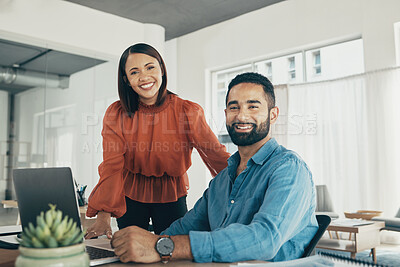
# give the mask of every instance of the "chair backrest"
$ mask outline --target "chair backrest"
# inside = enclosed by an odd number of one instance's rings
[[[331,221],[331,219],[329,216],[325,215],[316,215],[316,217],[319,227],[316,233],[306,248],[305,248],[302,258],[310,256],[311,253],[315,247],[329,225]]]
[[[329,193],[326,185],[316,185],[316,212],[334,212],[333,204]]]

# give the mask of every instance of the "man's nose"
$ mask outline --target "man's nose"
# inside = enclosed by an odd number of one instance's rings
[[[248,118],[248,113],[246,109],[239,109],[239,112],[237,116],[237,119],[242,122],[246,122],[246,121]]]

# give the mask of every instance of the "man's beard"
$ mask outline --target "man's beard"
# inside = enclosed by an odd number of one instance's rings
[[[238,146],[249,146],[254,144],[265,138],[268,135],[270,127],[270,117],[268,116],[267,120],[258,126],[256,124],[252,123],[241,123],[242,124],[249,124],[253,126],[253,128],[250,132],[244,133],[239,133],[235,131],[235,125],[240,123],[234,123],[231,125],[226,125],[229,135],[233,143]]]

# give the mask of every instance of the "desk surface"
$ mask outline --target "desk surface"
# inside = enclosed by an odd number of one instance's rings
[[[148,264],[126,263],[121,263],[121,262],[102,265],[100,266],[115,267],[129,266],[142,267],[188,267],[192,266],[203,267],[228,267],[232,265],[237,265],[237,263],[197,263],[190,261],[171,261],[166,265],[160,262],[158,263]],[[19,250],[12,250],[0,249],[0,267],[14,267],[15,260],[19,254]],[[259,261],[252,261],[252,263],[261,262]]]
[[[15,200],[2,200],[1,203],[4,207],[5,208],[18,208],[18,202]],[[79,209],[80,213],[86,213],[87,207],[87,205],[83,206],[80,206]]]
[[[343,232],[356,233],[369,232],[369,231],[378,229],[379,230],[385,227],[385,222],[377,221],[370,224],[360,225],[350,226],[342,225],[338,225],[330,224],[327,229],[327,230],[334,231]]]

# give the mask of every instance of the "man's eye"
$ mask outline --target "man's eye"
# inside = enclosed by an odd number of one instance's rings
[[[248,108],[253,109],[255,109],[259,107],[257,106],[251,106]]]
[[[235,110],[239,108],[235,106],[233,106],[229,108],[231,109],[229,110]]]

